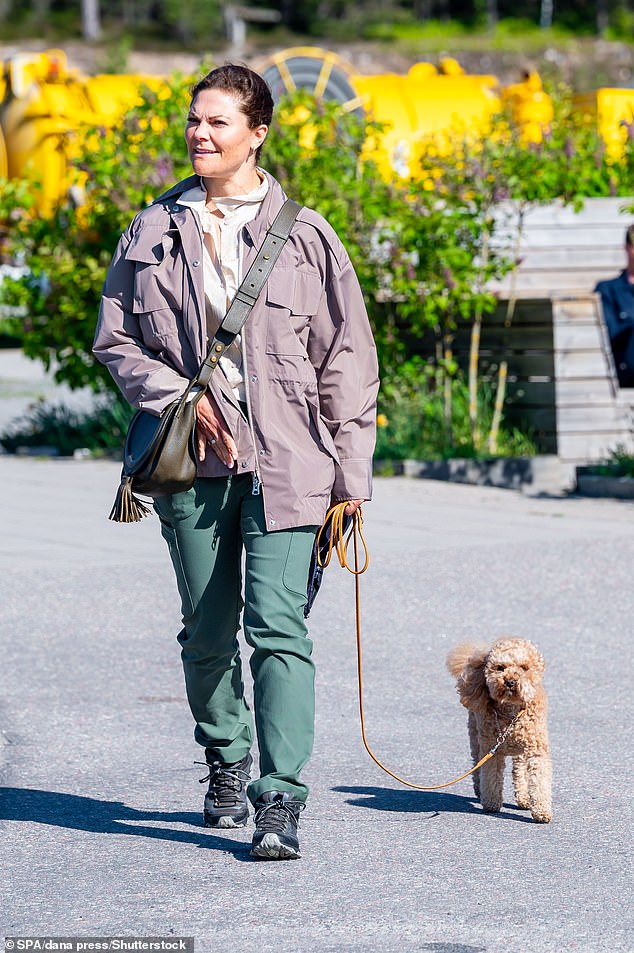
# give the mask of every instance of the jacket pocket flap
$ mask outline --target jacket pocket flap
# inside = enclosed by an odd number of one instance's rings
[[[163,243],[164,230],[161,228],[146,228],[139,229],[132,239],[125,253],[125,258],[128,260],[151,264],[156,264],[162,261],[164,252]]]
[[[320,275],[316,272],[304,271],[288,268],[279,268],[275,267],[267,282],[266,297],[268,302],[288,309],[295,314],[311,315],[317,312],[323,291]]]

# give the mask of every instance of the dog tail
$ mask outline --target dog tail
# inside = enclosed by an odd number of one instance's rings
[[[465,643],[457,646],[449,652],[446,661],[447,668],[452,675],[458,679],[464,671],[468,662],[480,661],[488,653],[488,648],[482,644],[474,643]]]

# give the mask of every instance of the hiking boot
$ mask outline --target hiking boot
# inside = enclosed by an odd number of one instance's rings
[[[234,828],[244,826],[247,822],[249,814],[246,790],[246,784],[249,780],[252,758],[249,753],[239,762],[226,764],[220,760],[216,754],[209,749],[206,749],[206,762],[195,762],[208,766],[209,774],[200,780],[200,784],[209,781],[209,787],[205,797],[204,808],[204,821],[206,827],[217,828]]]
[[[286,792],[270,791],[260,796],[255,803],[255,820],[256,828],[252,841],[251,855],[263,859],[296,859],[301,857],[297,833],[300,812],[305,808],[305,804]]]

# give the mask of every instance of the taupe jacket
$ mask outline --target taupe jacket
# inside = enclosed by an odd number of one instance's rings
[[[274,530],[322,522],[330,499],[371,498],[371,460],[374,447],[378,373],[376,352],[359,284],[347,254],[332,228],[314,211],[303,208],[288,241],[245,326],[245,377],[251,410],[251,427],[220,369],[213,373],[209,387],[220,407],[239,451],[234,473],[257,473],[261,478],[268,529]],[[122,393],[131,404],[158,414],[185,390],[207,352],[202,259],[202,235],[194,211],[178,204],[179,196],[199,181],[193,176],[182,181],[137,215],[119,242],[105,281],[93,353],[109,370]],[[278,182],[269,176],[269,190],[255,219],[244,227],[244,275],[285,197]],[[197,471],[201,477],[226,476],[230,472],[211,451]]]

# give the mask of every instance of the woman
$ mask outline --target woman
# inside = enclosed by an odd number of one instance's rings
[[[360,288],[346,252],[330,226],[316,212],[302,208],[281,255],[240,336],[227,353],[197,408],[198,479],[190,491],[156,499],[155,505],[171,555],[182,602],[183,628],[179,636],[188,699],[195,721],[195,740],[205,748],[209,785],[204,810],[205,825],[220,829],[245,825],[250,801],[256,810],[252,855],[272,859],[299,858],[298,819],[309,792],[300,775],[313,750],[314,670],[303,614],[309,565],[316,532],[331,501],[349,501],[349,514],[370,497],[378,382],[376,354]],[[256,164],[272,118],[273,100],[264,80],[246,67],[229,65],[213,70],[194,87],[184,135],[194,173],[137,215],[120,240],[105,282],[94,350],[130,403],[159,414],[184,391],[206,354],[208,345],[285,196],[278,182]],[[250,785],[252,717],[244,698],[237,634],[242,607],[244,636],[250,647],[260,771]],[[242,599],[241,557],[245,550],[244,603]]]

